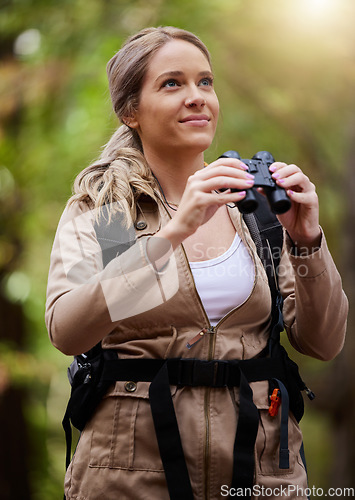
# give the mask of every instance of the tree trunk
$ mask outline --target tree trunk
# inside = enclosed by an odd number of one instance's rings
[[[2,500],[27,500],[31,499],[29,479],[29,455],[30,451],[28,439],[27,425],[24,414],[24,407],[26,399],[26,390],[15,386],[9,381],[4,380],[0,386],[0,424],[1,434],[0,457],[0,496]],[[18,304],[13,304],[0,294],[0,341],[9,342],[12,348],[21,350],[24,340],[24,326],[22,306]]]

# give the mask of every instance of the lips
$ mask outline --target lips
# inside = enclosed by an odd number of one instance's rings
[[[206,115],[200,114],[197,115],[190,115],[180,120],[180,123],[195,122],[200,122],[198,121],[205,122],[209,122],[210,118]]]
[[[180,120],[180,123],[184,125],[185,127],[194,128],[203,128],[208,126],[210,121],[210,119],[207,115],[199,114],[197,115],[190,115]]]

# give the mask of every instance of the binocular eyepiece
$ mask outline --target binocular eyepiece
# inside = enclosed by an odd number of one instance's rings
[[[278,186],[273,179],[269,170],[270,165],[275,162],[272,154],[266,151],[261,151],[257,153],[250,159],[242,159],[238,152],[232,150],[224,153],[220,158],[232,158],[239,159],[248,166],[248,172],[254,175],[255,178],[254,187],[247,189],[245,198],[240,201],[236,204],[241,213],[246,214],[254,212],[257,208],[259,204],[255,195],[254,188],[259,187],[263,188],[272,212],[276,214],[281,214],[287,212],[291,207],[291,201],[286,192],[282,187]],[[235,188],[231,191],[237,191]]]

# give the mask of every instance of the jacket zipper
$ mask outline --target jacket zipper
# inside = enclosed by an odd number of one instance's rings
[[[255,273],[253,287],[249,297],[241,304],[222,317],[218,323],[214,326],[211,325],[209,318],[197,290],[192,272],[189,263],[185,249],[181,243],[181,245],[190,275],[193,283],[197,298],[199,302],[207,324],[209,328],[204,328],[187,343],[187,348],[191,348],[203,338],[206,333],[210,334],[209,340],[208,357],[208,361],[214,359],[217,329],[226,319],[243,305],[247,301],[254,291],[256,284],[257,273],[255,256],[246,238],[245,231],[242,221],[242,214],[240,214],[240,218],[242,233],[244,237],[244,241],[249,248],[249,252],[253,260]],[[211,387],[205,387],[204,404],[205,437],[204,450],[204,476],[205,500],[210,500],[210,486],[209,482],[210,460],[210,411],[209,413]],[[173,219],[164,204],[163,205],[170,219]]]
[[[184,247],[182,246],[188,267],[194,286],[198,298],[209,328],[204,328],[192,339],[187,344],[188,348],[192,347],[203,338],[206,333],[210,333],[209,341],[208,360],[214,359],[217,330],[224,321],[237,310],[247,301],[254,291],[257,279],[257,275],[256,258],[246,237],[245,230],[242,221],[242,216],[240,213],[240,218],[243,239],[248,248],[253,261],[254,269],[255,273],[253,287],[247,299],[241,304],[227,313],[226,315],[222,317],[218,323],[214,326],[211,325],[206,311],[198,293],[193,276]],[[204,480],[205,490],[205,500],[210,500],[210,486],[209,482],[210,460],[210,416],[209,411],[211,390],[210,386],[205,388],[204,407],[205,435],[204,454],[204,466],[205,476]]]
[[[241,304],[234,308],[221,318],[219,322],[214,326],[211,325],[208,317],[202,302],[196,288],[192,272],[188,262],[187,256],[185,250],[182,246],[185,257],[192,280],[193,281],[195,290],[205,317],[207,322],[209,326],[208,328],[204,328],[187,343],[187,347],[190,349],[195,345],[203,338],[206,333],[216,334],[218,329],[223,322],[231,315],[244,305],[246,301],[250,298],[255,289],[257,278],[257,272],[256,261],[255,256],[246,237],[244,227],[241,219],[241,227],[244,238],[243,242],[248,248],[253,261],[255,273],[253,287],[249,295],[245,301]],[[216,335],[213,335],[212,347],[211,344],[211,340],[210,340],[208,360],[213,359],[215,348],[215,339]],[[242,214],[241,217],[242,220]]]
[[[209,450],[210,446],[210,417],[209,413],[210,393],[211,387],[205,387],[204,404],[205,437],[204,448],[204,476],[205,500],[209,500],[210,496],[209,489],[209,484],[210,456]],[[181,244],[182,249],[190,276],[194,285],[195,294],[199,302],[208,327],[201,330],[191,341],[186,344],[189,349],[204,337],[205,333],[209,332],[210,334],[208,356],[208,360],[211,360],[213,355],[215,342],[214,340],[216,329],[217,328],[212,326],[197,290],[184,246]],[[173,219],[164,204],[163,206],[170,219]]]
[[[209,500],[210,498],[209,478],[210,466],[210,414],[209,410],[210,404],[210,397],[211,387],[205,387],[204,400],[204,414],[205,430],[204,453],[204,496],[205,500]],[[210,333],[209,339],[208,360],[209,361],[213,359],[213,355],[215,348],[216,326],[212,326],[197,290],[193,276],[184,247],[181,244],[192,281],[194,285],[194,288],[206,321],[208,328],[203,328],[187,345],[188,349],[195,345],[200,340],[201,340],[206,333]]]
[[[204,413],[205,431],[204,454],[204,488],[205,492],[204,496],[206,500],[210,500],[209,483],[210,457],[210,416],[209,412],[210,400],[210,394],[211,388],[206,386],[204,397]],[[208,360],[213,359],[213,354],[214,352],[216,327],[212,326],[197,290],[185,249],[181,243],[181,246],[190,275],[193,283],[197,298],[200,304],[208,328],[203,327],[193,339],[187,343],[187,348],[190,348],[203,338],[206,333],[210,333],[208,356]],[[164,207],[170,218],[171,216],[165,206]]]

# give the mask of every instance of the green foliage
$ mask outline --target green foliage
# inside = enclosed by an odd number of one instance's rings
[[[317,184],[322,206],[321,216],[332,247],[336,252],[340,221],[344,208],[342,182],[349,138],[346,132],[353,115],[354,43],[353,19],[355,6],[352,0],[330,0],[318,3],[318,12],[311,10],[312,0],[198,0],[194,2],[179,0],[7,0],[0,10],[0,268],[1,292],[7,300],[21,305],[25,319],[25,347],[21,353],[14,344],[0,349],[1,366],[12,382],[25,385],[29,390],[27,417],[34,436],[46,444],[38,448],[39,458],[30,473],[34,500],[60,499],[64,459],[64,440],[59,426],[68,392],[65,371],[67,360],[50,346],[43,320],[46,282],[50,250],[59,217],[70,192],[70,187],[77,173],[94,159],[117,125],[109,100],[105,69],[106,63],[129,34],[149,25],[174,25],[196,32],[211,50],[222,112],[216,141],[205,157],[209,162],[226,149],[238,149],[245,158],[262,149],[271,150],[277,159],[299,163]],[[310,425],[320,433],[322,428],[314,418]],[[319,445],[320,452],[314,460],[330,451]],[[324,434],[319,434],[317,441],[322,442]]]

